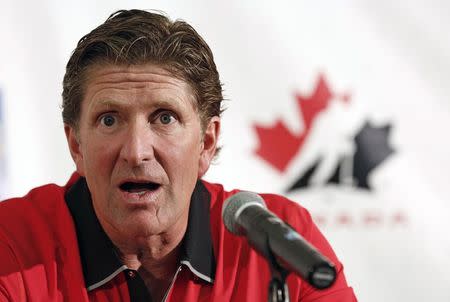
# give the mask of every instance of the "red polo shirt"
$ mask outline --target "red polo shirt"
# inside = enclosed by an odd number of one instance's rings
[[[129,269],[120,262],[115,247],[103,231],[93,211],[91,198],[85,180],[75,175],[65,187],[49,185],[34,189],[24,197],[13,199],[0,203],[0,301],[101,301],[151,301],[148,291],[138,273]],[[267,301],[267,287],[271,275],[266,261],[249,246],[244,238],[231,235],[223,226],[221,215],[223,201],[236,191],[226,192],[221,185],[199,181],[191,198],[188,227],[183,241],[179,268],[165,297],[165,301]],[[337,265],[337,280],[331,288],[319,291],[312,288],[292,273],[288,278],[291,301],[356,301],[352,289],[347,286],[341,265],[328,243],[312,221],[308,212],[297,204],[277,195],[261,194],[269,209],[288,223]]]

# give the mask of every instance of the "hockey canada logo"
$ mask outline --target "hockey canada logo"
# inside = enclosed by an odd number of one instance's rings
[[[260,144],[255,151],[256,155],[276,170],[282,174],[289,170],[291,163],[301,156],[303,168],[285,189],[288,192],[316,185],[326,186],[331,184],[345,186],[349,186],[368,191],[373,190],[368,179],[371,173],[395,151],[388,144],[391,124],[375,125],[366,118],[352,121],[353,113],[348,110],[351,105],[351,98],[349,94],[338,94],[331,91],[325,78],[322,74],[318,79],[314,91],[308,97],[303,94],[296,94],[295,99],[299,115],[299,122],[303,124],[303,131],[297,132],[291,130],[282,119],[275,120],[273,124],[267,126],[255,124],[254,128]]]

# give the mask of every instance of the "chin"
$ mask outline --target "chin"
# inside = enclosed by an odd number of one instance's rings
[[[136,235],[143,236],[148,236],[155,235],[159,234],[163,232],[168,228],[163,224],[161,224],[159,220],[153,215],[146,214],[148,215],[140,215],[134,216],[130,219],[129,219],[127,223],[122,223],[122,228],[123,226],[125,232],[131,235],[131,233]]]

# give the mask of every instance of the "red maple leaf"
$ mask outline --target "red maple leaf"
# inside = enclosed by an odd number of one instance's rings
[[[267,128],[256,125],[253,125],[259,138],[260,144],[259,148],[256,150],[256,154],[268,162],[274,167],[281,172],[285,170],[290,159],[293,158],[303,142],[304,137],[293,134],[284,124],[281,120],[277,120],[276,124],[272,127]]]
[[[296,94],[297,105],[300,109],[301,114],[298,118],[304,122],[304,131],[301,133],[292,133],[286,126],[282,120],[278,119],[273,126],[265,127],[257,124],[253,125],[259,140],[259,145],[255,152],[260,157],[266,161],[280,172],[284,172],[293,158],[301,149],[309,133],[313,123],[318,114],[327,108],[333,95],[328,87],[324,76],[319,75],[318,82],[314,92],[309,96],[304,96],[300,94]],[[349,96],[344,95],[339,98],[348,103]]]
[[[313,121],[316,118],[317,114],[324,110],[328,107],[329,102],[333,95],[332,95],[324,78],[322,75],[319,75],[318,83],[315,90],[311,96],[305,97],[299,94],[296,95],[298,105],[300,108],[303,115],[303,119],[305,127],[305,132],[309,132]]]

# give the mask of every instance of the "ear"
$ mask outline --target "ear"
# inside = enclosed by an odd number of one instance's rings
[[[214,115],[209,122],[204,132],[203,136],[202,147],[200,155],[199,162],[198,178],[201,178],[207,171],[210,165],[212,160],[214,157],[217,146],[220,130],[220,126],[221,122],[220,117]]]
[[[76,166],[77,173],[81,175],[81,176],[85,176],[84,172],[83,157],[82,153],[80,150],[80,143],[78,138],[77,131],[72,127],[66,124],[64,124],[64,128],[68,144],[72,158],[73,159]]]

